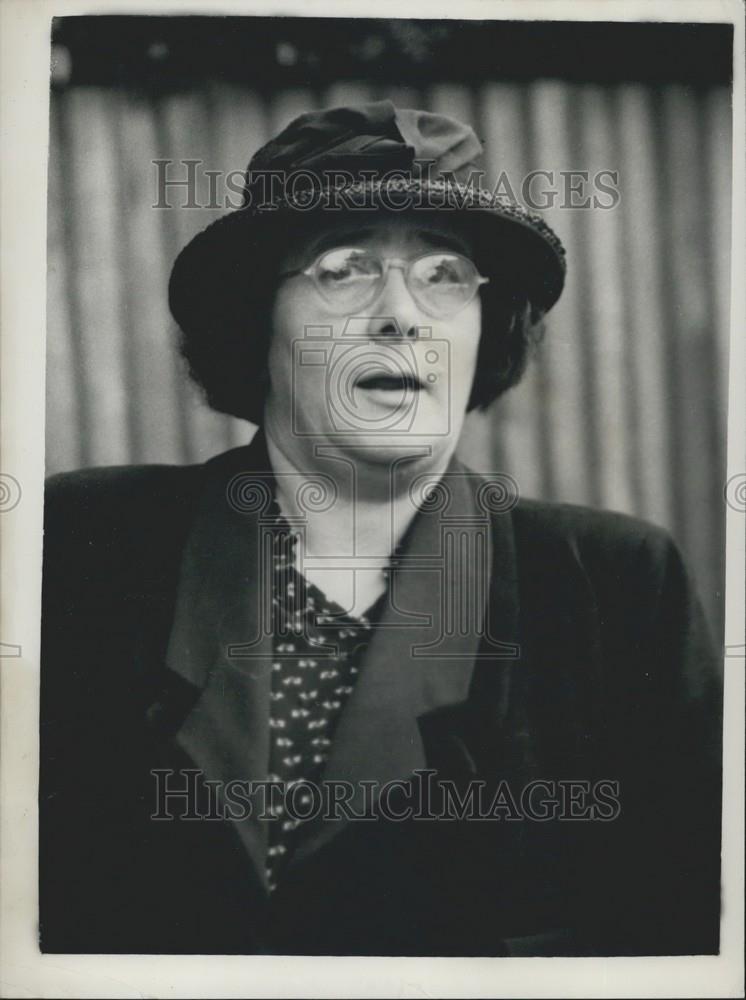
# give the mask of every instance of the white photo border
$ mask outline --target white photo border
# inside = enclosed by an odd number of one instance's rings
[[[724,767],[723,918],[720,956],[653,958],[374,959],[243,956],[41,955],[37,937],[37,847],[39,634],[44,456],[46,241],[50,26],[52,17],[79,14],[209,14],[402,17],[398,0],[297,0],[291,3],[189,0],[87,0],[0,0],[0,123],[3,153],[0,180],[0,347],[1,351],[0,468],[4,500],[0,520],[2,548],[0,717],[0,995],[10,997],[297,997],[437,996],[442,997],[734,997],[743,995],[744,885],[744,552],[746,548],[746,513],[732,505],[727,507],[726,621]],[[727,482],[746,471],[746,429],[744,415],[746,301],[744,103],[744,6],[737,0],[461,0],[458,18],[696,22],[717,21],[734,23],[733,156],[733,236]],[[410,3],[405,16],[453,17],[454,6],[445,0]]]

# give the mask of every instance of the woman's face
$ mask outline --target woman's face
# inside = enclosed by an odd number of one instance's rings
[[[264,426],[289,458],[300,459],[319,443],[332,444],[336,450],[381,464],[409,455],[436,458],[453,450],[462,426],[472,386],[481,329],[481,302],[478,294],[460,310],[446,317],[434,316],[416,300],[408,286],[402,268],[393,265],[379,285],[371,284],[373,296],[363,307],[326,299],[313,279],[302,272],[280,277],[272,312],[272,334],[269,352],[269,387]],[[470,241],[444,219],[419,213],[381,218],[360,214],[307,230],[289,249],[281,263],[280,274],[306,270],[326,251],[350,247],[372,252],[380,258],[407,262],[432,252],[457,253],[471,259]],[[438,273],[430,272],[427,278],[439,282]],[[337,295],[337,273],[330,277]]]

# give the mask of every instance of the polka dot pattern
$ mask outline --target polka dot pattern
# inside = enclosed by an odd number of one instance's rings
[[[270,781],[283,783],[286,795],[294,785],[319,781],[329,753],[337,721],[354,687],[363,653],[371,637],[374,608],[360,619],[349,615],[298,572],[295,566],[295,549],[298,539],[275,504],[273,522],[273,612],[274,634],[270,703]],[[271,809],[274,818],[270,823],[266,874],[270,891],[276,888],[278,879],[292,852],[299,820],[287,817],[281,803],[286,797],[278,796]],[[301,813],[311,805],[311,792],[299,787],[293,799],[293,812]]]

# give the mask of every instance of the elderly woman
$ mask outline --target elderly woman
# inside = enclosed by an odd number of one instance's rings
[[[381,103],[304,114],[255,155],[247,173],[244,207],[212,224],[182,251],[172,273],[169,302],[183,333],[183,352],[212,407],[260,424],[253,442],[196,466],[96,469],[58,476],[48,485],[45,530],[41,809],[41,943],[45,951],[434,955],[666,954],[717,951],[719,916],[719,681],[699,610],[677,551],[663,531],[625,516],[518,499],[510,478],[490,470],[478,476],[453,457],[467,411],[486,405],[520,379],[542,318],[561,294],[565,270],[562,244],[542,220],[470,183],[480,145],[471,128],[449,118]]]

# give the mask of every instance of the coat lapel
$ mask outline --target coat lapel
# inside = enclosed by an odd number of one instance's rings
[[[196,695],[191,707],[173,733],[173,739],[208,779],[219,782],[219,802],[227,782],[261,782],[267,779],[269,746],[268,724],[272,643],[266,600],[272,588],[261,585],[263,568],[268,564],[262,553],[263,519],[272,495],[271,473],[261,437],[248,447],[226,453],[206,465],[205,483],[183,554],[174,619],[166,657],[168,672],[188,684]],[[235,820],[235,827],[262,883],[266,856],[266,825],[257,818],[257,799],[252,800],[252,816]]]
[[[348,806],[355,813],[364,812],[365,796],[363,781],[376,783],[376,789],[388,781],[409,779],[415,770],[434,766],[434,756],[428,751],[429,734],[444,727],[437,721],[450,718],[448,709],[462,710],[475,677],[475,662],[516,659],[517,606],[512,529],[508,513],[495,518],[490,508],[484,480],[454,460],[433,494],[424,501],[401,548],[403,553],[393,562],[386,603],[364,658],[360,675],[337,726],[323,780],[348,782],[354,791]],[[294,858],[297,865],[344,829],[345,818],[310,823]],[[491,615],[486,614],[495,556],[507,575],[493,595],[499,603]],[[503,701],[504,682],[491,690],[491,700]],[[509,677],[509,662],[500,675],[505,682]],[[493,624],[501,622],[498,636]]]

